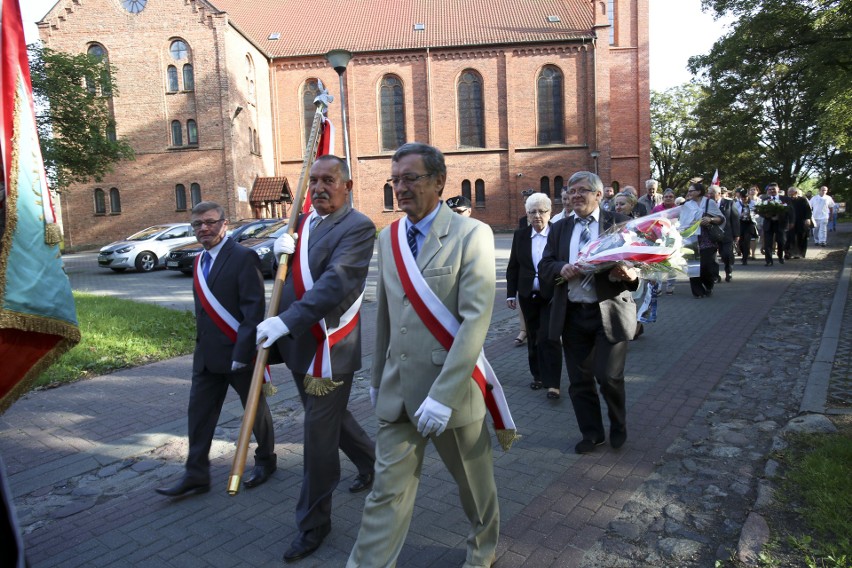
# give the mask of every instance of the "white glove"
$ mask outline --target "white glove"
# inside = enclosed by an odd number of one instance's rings
[[[263,342],[262,348],[270,348],[278,339],[289,333],[289,329],[278,316],[268,318],[257,325],[256,340],[257,345]]]
[[[379,389],[371,386],[370,389],[370,398],[372,406],[375,410],[375,408],[377,404],[377,399],[379,391]]]
[[[273,250],[276,257],[280,257],[283,254],[293,254],[295,251],[295,243],[298,236],[295,232],[292,236],[286,232],[276,239],[273,246]]]
[[[232,361],[231,371],[236,371],[240,369],[244,368],[248,365],[247,364],[238,362],[236,361]]]
[[[439,435],[443,433],[446,428],[452,412],[452,408],[448,407],[428,396],[427,397],[413,416],[419,419],[418,426],[418,430],[425,438],[432,434]]]

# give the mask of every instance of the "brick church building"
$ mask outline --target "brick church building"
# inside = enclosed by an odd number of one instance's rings
[[[59,0],[38,25],[42,42],[51,49],[102,56],[115,68],[117,93],[111,100],[117,135],[133,145],[136,160],[118,163],[102,182],[75,185],[60,196],[67,244],[75,247],[108,242],[153,224],[187,220],[194,202],[209,199],[223,204],[230,219],[290,215],[289,189],[295,190],[300,176],[318,80],[336,97],[328,112],[336,127],[336,154],[344,156],[339,78],[323,55],[340,48],[352,53],[345,75],[355,205],[381,228],[400,216],[387,183],[393,151],[404,141],[426,142],[440,148],[447,157],[448,175],[445,197],[463,193],[473,201],[474,216],[496,228],[513,228],[523,211],[521,192],[529,187],[558,199],[560,186],[578,169],[597,171],[606,183],[639,186],[650,174],[648,0],[325,0]]]

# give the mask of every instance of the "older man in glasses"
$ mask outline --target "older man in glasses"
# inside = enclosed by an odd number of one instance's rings
[[[628,217],[618,213],[603,211],[600,206],[603,188],[601,180],[595,173],[580,171],[569,177],[567,194],[573,214],[552,227],[538,269],[543,295],[551,299],[549,337],[557,341],[561,336],[569,381],[569,393],[582,438],[575,446],[576,454],[590,453],[606,439],[598,390],[607,404],[609,420],[610,444],[614,449],[620,448],[627,439],[624,373],[628,342],[634,337],[636,326],[636,308],[630,292],[638,288],[638,274],[635,269],[619,264],[607,271],[596,273],[589,280],[576,264],[579,249],[617,223],[627,221]]]
[[[427,444],[431,441],[459,488],[459,496],[470,524],[464,568],[488,568],[493,563],[499,532],[499,513],[489,432],[485,424],[485,395],[471,377],[489,328],[496,287],[493,235],[487,224],[452,213],[440,200],[448,176],[444,156],[437,148],[416,142],[401,145],[392,158],[390,180],[400,209],[407,215],[382,231],[378,240],[379,275],[376,294],[377,316],[371,394],[378,421],[375,482],[365,503],[360,531],[346,567],[351,568],[374,568],[395,566],[410,524]]]
[[[256,352],[255,328],[263,318],[265,305],[263,280],[258,256],[252,251],[239,245],[226,236],[228,223],[222,207],[213,202],[201,202],[191,211],[191,225],[204,251],[196,263],[194,271],[194,290],[197,331],[188,412],[189,449],[184,476],[176,485],[155,490],[160,494],[175,497],[208,492],[210,487],[209,454],[216,425],[230,384],[238,394],[244,406],[249,392]],[[277,460],[274,451],[273,422],[265,397],[261,394],[253,430],[257,443],[254,469],[244,482],[248,488],[258,485],[276,468]]]

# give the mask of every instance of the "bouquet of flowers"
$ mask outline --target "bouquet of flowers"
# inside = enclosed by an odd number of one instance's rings
[[[615,225],[597,238],[589,242],[579,251],[576,265],[589,275],[583,281],[583,287],[590,287],[594,273],[609,270],[619,262],[638,269],[647,277],[656,272],[684,271],[686,261],[683,255],[683,237],[691,235],[698,226],[699,222],[680,230],[679,219],[681,207],[676,207]]]
[[[774,219],[787,215],[787,204],[777,201],[767,200],[769,201],[763,201],[754,206],[754,211],[759,215],[765,218]]]

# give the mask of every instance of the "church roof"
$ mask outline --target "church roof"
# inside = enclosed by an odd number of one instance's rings
[[[591,37],[594,23],[593,4],[590,0],[330,0],[311,2],[300,0],[207,0],[211,5],[227,14],[236,27],[271,57],[284,57],[321,55],[334,49],[345,49],[354,53],[362,52],[521,43],[553,42]]]

